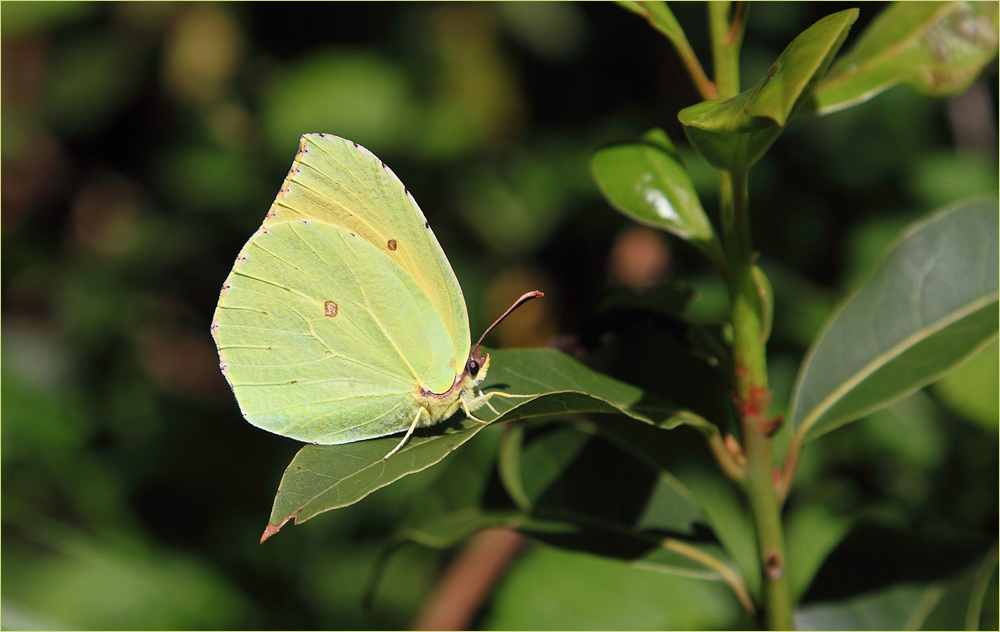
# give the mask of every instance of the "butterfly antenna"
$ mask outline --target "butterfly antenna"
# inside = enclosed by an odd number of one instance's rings
[[[513,311],[528,301],[532,299],[545,296],[542,292],[537,290],[525,293],[512,304],[513,305],[491,325],[487,329],[482,335],[475,346],[476,349],[480,346],[483,340],[492,330],[496,326]]]

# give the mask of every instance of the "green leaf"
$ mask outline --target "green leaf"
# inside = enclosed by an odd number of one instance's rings
[[[395,535],[386,546],[390,548],[402,541],[410,540],[432,548],[442,549],[455,546],[483,528],[504,525],[514,512],[489,512],[483,509],[482,501],[493,467],[496,451],[496,442],[477,440],[443,464],[435,481],[414,499],[410,506],[410,510]],[[480,437],[486,438],[485,432]]]
[[[721,548],[705,536],[704,515],[690,491],[634,440],[658,431],[629,418],[602,416],[600,420],[616,420],[620,422],[597,425],[579,419],[571,424],[551,424],[532,430],[526,446],[520,443],[526,433],[513,430],[504,438],[509,440],[506,459],[501,451],[500,474],[509,495],[520,498],[517,504],[541,524],[577,524],[577,531],[548,529],[541,533],[529,522],[519,529],[556,546],[629,560],[635,567],[706,580],[726,582],[749,612],[754,608],[744,581]],[[641,431],[633,436],[627,430]]]
[[[1000,419],[1000,356],[998,343],[994,341],[966,363],[933,385],[934,394],[949,407],[969,419],[996,433]]]
[[[524,488],[523,480],[521,473],[522,448],[525,428],[523,424],[511,423],[505,428],[505,432],[500,445],[497,461],[497,469],[502,483],[506,491],[517,507],[524,512],[530,512],[532,502]]]
[[[732,594],[718,583],[699,581],[637,568],[616,560],[562,550],[544,545],[537,545],[530,548],[513,566],[499,585],[482,624],[483,629],[510,630],[561,630],[747,629],[752,624]]]
[[[944,592],[919,628],[925,630],[961,629],[978,631],[986,590],[991,578],[996,573],[998,562],[998,551],[995,543],[993,548],[988,552],[981,563],[972,566],[950,581],[944,588]]]
[[[573,424],[549,424],[540,435],[521,449],[522,488],[530,510],[540,517],[564,518],[569,516],[578,521],[618,525],[612,528],[640,532],[659,531],[688,536],[695,535],[695,522],[704,522],[704,517],[694,498],[675,477],[661,468],[643,452],[592,424],[580,421]]]
[[[539,429],[518,452],[522,457],[519,466],[508,471],[519,480],[505,479],[506,489],[516,488],[532,518],[545,521],[560,521],[579,525],[578,533],[534,534],[550,544],[628,560],[636,567],[700,579],[726,582],[749,611],[753,608],[742,577],[732,567],[722,549],[705,536],[705,517],[694,496],[680,481],[656,462],[642,449],[605,427],[578,420],[571,424],[550,424]]]
[[[419,436],[415,433],[406,446],[390,459],[383,459],[398,439],[386,438],[332,446],[307,445],[298,452],[286,469],[278,488],[268,525],[262,538],[262,542],[274,534],[291,518],[297,525],[323,512],[355,503],[375,491],[407,475],[427,468],[436,463],[480,432],[486,426],[467,419],[465,424],[449,424],[444,434]]]
[[[814,86],[826,71],[858,15],[858,9],[849,9],[822,18],[794,39],[754,87],[730,99],[707,101],[686,108],[677,115],[691,143],[718,169],[732,171],[741,164],[749,166],[758,161],[808,98]]]
[[[485,526],[506,526],[560,547],[628,561],[637,568],[728,584],[749,612],[753,607],[742,578],[731,566],[721,548],[706,537],[701,510],[685,487],[639,448],[614,432],[579,419],[571,423],[515,424],[505,429],[497,465],[507,495],[519,498],[516,509],[506,497],[498,496],[491,474],[492,462],[485,454],[469,455],[468,449],[449,461],[435,484],[415,500],[405,525],[390,542],[390,548],[407,539],[438,548],[451,546]],[[618,417],[651,432],[660,432],[634,420]]]
[[[995,544],[981,562],[949,579],[928,584],[904,584],[839,602],[810,605],[799,609],[795,616],[796,628],[802,630],[977,630],[987,586],[997,567],[997,549]]]
[[[397,531],[385,546],[387,552],[403,541],[412,541],[431,548],[444,549],[461,543],[483,528],[495,526],[526,530],[537,533],[578,531],[578,527],[570,523],[538,520],[506,502],[502,492],[491,483],[497,452],[495,443],[476,440],[440,467],[441,471],[434,483],[412,500],[409,512]]]
[[[807,441],[875,411],[942,377],[991,342],[997,335],[998,306],[998,207],[996,199],[965,202],[945,209],[905,231],[872,276],[833,313],[806,356],[793,389],[791,423],[800,440]]]
[[[687,46],[687,40],[679,23],[674,16],[666,2],[628,1],[618,1],[618,5],[645,19],[657,30],[673,42],[675,46]]]
[[[757,294],[760,307],[759,312],[761,315],[761,332],[762,342],[766,343],[772,330],[774,309],[774,293],[770,282],[763,270],[756,265],[752,266],[752,276],[754,284],[757,290]]]
[[[383,459],[401,438],[393,436],[366,441],[330,446],[308,445],[302,448],[289,465],[280,483],[264,539],[277,532],[285,522],[294,517],[297,524],[325,511],[349,505],[402,477],[434,465],[478,433],[486,425],[457,415],[448,421],[431,428],[418,430],[398,453],[387,460]],[[482,390],[525,396],[520,398],[493,397],[492,403],[502,414],[494,415],[484,408],[477,411],[491,422],[579,413],[600,413],[623,414],[645,423],[669,429],[685,423],[711,427],[701,418],[645,394],[642,390],[593,371],[569,356],[552,349],[491,351],[491,367]]]
[[[738,488],[716,468],[709,469],[700,464],[688,463],[673,469],[677,477],[693,495],[704,512],[713,531],[735,563],[745,581],[748,592],[756,599],[760,596],[761,578],[758,548],[756,540],[753,519]]]
[[[658,128],[645,133],[640,143],[617,145],[600,150],[592,157],[591,170],[594,178],[606,199],[620,212],[640,223],[670,232],[698,247],[720,270],[725,268],[724,257],[714,230],[704,210],[681,158],[665,133]]]
[[[826,558],[849,532],[853,521],[846,517],[835,514],[819,503],[793,507],[786,521],[786,552],[788,563],[789,583],[793,602],[798,602],[805,593]]]
[[[849,52],[837,62],[817,87],[807,107],[811,113],[823,115],[838,111],[867,101],[896,84],[903,83],[924,96],[946,96],[960,93],[968,87],[997,53],[998,33],[998,3],[958,2],[896,2],[885,8],[862,34]]]

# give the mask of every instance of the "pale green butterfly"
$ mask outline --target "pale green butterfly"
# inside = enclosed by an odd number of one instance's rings
[[[316,444],[341,444],[408,431],[386,459],[402,447],[417,426],[431,426],[463,408],[467,415],[486,403],[492,395],[509,395],[498,391],[485,395],[478,388],[490,364],[477,345],[471,348],[466,303],[455,274],[415,200],[394,173],[372,153],[357,143],[328,134],[305,134],[291,168],[260,229],[247,241],[223,287],[211,327],[220,355],[220,364],[247,422],[277,434]],[[520,304],[543,294],[531,291],[520,298],[483,336]]]

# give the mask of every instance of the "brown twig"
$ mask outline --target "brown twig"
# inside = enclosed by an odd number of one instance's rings
[[[411,630],[466,630],[483,602],[516,555],[524,546],[526,538],[516,531],[502,528],[487,528],[473,536],[449,566],[412,626]]]

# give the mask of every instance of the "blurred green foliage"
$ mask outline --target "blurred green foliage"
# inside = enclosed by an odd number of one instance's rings
[[[677,385],[644,369],[675,341],[663,334],[639,357],[627,355],[628,335],[601,329],[596,310],[608,289],[627,280],[612,254],[630,224],[602,201],[586,170],[591,154],[607,142],[632,140],[653,126],[682,139],[675,113],[698,99],[667,41],[629,13],[608,4],[354,4],[4,2],[0,8],[2,59],[2,374],[3,627],[18,628],[403,628],[412,621],[452,553],[406,543],[389,561],[370,613],[361,608],[362,592],[384,542],[418,494],[442,474],[435,468],[409,477],[365,500],[257,545],[281,471],[299,446],[246,425],[220,373],[208,326],[220,287],[242,245],[264,217],[304,132],[331,132],[361,142],[389,163],[419,201],[463,284],[475,334],[521,291],[540,288],[548,295],[494,333],[501,346],[543,345],[560,333],[575,335],[614,375],[666,394]],[[973,193],[997,191],[997,76],[995,61],[968,93],[945,101],[924,99],[899,86],[858,108],[794,124],[750,174],[755,246],[776,294],[771,366],[776,403],[784,401],[798,360],[837,298],[856,284],[901,227],[937,207]],[[930,581],[961,571],[995,539],[997,528],[997,348],[995,344],[952,376],[870,418],[832,433],[805,451],[791,509],[821,504],[837,516],[821,527],[831,533],[847,515],[858,525],[833,552],[806,593],[806,601],[834,599],[908,580]],[[517,562],[478,621],[482,627],[652,628],[744,625],[725,587],[668,576],[538,545]],[[750,12],[742,71],[750,84],[800,30],[847,4],[755,3]],[[687,245],[658,239],[667,261],[645,283],[684,279],[702,294],[693,306],[704,323],[720,323],[726,302],[716,277]],[[703,6],[679,2],[674,11],[703,62],[709,60]],[[716,212],[712,170],[679,146],[710,217]],[[880,8],[864,3],[853,38]],[[873,560],[874,570],[857,575],[857,559]]]

